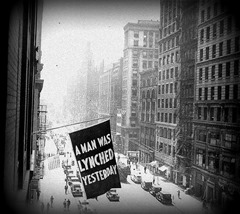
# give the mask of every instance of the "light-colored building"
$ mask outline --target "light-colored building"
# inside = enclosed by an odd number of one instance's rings
[[[139,72],[149,69],[153,69],[158,67],[158,45],[157,43],[159,39],[159,22],[150,20],[140,20],[136,23],[127,23],[124,27],[124,36],[125,34],[124,43],[123,72],[122,79],[122,107],[121,111],[122,115],[121,137],[123,142],[125,155],[129,151],[133,150],[135,151],[139,149],[139,120],[140,116],[138,111],[139,107],[140,85],[140,79]]]

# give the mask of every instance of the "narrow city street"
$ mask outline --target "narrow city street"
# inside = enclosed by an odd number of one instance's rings
[[[89,205],[87,206],[92,213],[104,214],[111,213],[143,213],[179,213],[189,214],[193,212],[199,214],[204,213],[201,202],[190,195],[186,195],[182,190],[180,200],[177,195],[177,191],[181,188],[159,176],[155,178],[157,184],[160,184],[163,189],[169,191],[173,196],[173,205],[165,205],[160,202],[147,191],[143,190],[140,184],[137,184],[132,181],[129,175],[126,183],[121,183],[121,188],[116,190],[120,197],[120,201],[114,202],[109,201],[105,194],[101,195],[96,199],[88,199]],[[64,190],[65,182],[65,175],[61,164],[62,160],[66,160],[73,161],[74,157],[69,158],[62,155],[57,155],[52,157],[48,157],[44,162],[45,167],[43,179],[40,182],[40,186],[41,192],[39,200],[34,205],[36,213],[41,213],[41,204],[44,203],[44,213],[64,213],[68,212],[73,213],[81,213],[78,206],[80,201],[82,202],[86,200],[85,194],[81,197],[73,197],[69,188],[67,195]],[[71,203],[69,211],[64,209],[63,203],[65,199],[71,201]],[[152,176],[148,169],[145,174],[143,168],[140,164],[138,168],[142,171],[142,176]],[[47,203],[51,204],[49,199],[52,195],[54,198],[53,206],[47,210]],[[74,165],[73,170],[76,170],[76,165]]]

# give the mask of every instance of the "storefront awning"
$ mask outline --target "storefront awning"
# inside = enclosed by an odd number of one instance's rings
[[[149,163],[149,165],[154,166],[156,166],[154,167],[158,166],[158,161],[153,161]]]
[[[168,167],[164,165],[158,168],[158,169],[163,172],[167,170],[168,168]]]

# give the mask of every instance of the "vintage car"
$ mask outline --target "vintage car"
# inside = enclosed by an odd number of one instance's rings
[[[135,183],[139,183],[139,185],[142,181],[142,175],[140,170],[135,170],[131,176],[131,180],[135,182]]]
[[[162,191],[160,191],[157,193],[156,194],[157,201],[158,199],[161,203],[169,205],[172,205],[172,202],[171,193],[161,190]]]
[[[72,181],[70,188],[71,186],[71,190],[73,197],[82,197],[83,195],[83,191],[82,190],[80,181]]]
[[[142,181],[141,184],[141,186],[144,190],[149,191],[152,186],[152,182],[150,181]]]
[[[119,201],[120,197],[117,192],[116,189],[112,189],[110,190],[106,193],[106,197],[111,201]]]
[[[74,176],[70,176],[69,178],[68,176],[68,183],[70,187],[72,184],[72,182],[81,182],[78,177]]]
[[[155,197],[156,197],[156,194],[162,190],[162,187],[158,185],[151,185],[153,186],[149,189],[149,193]]]

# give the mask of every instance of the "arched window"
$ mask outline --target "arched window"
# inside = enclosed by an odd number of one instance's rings
[[[147,98],[150,98],[150,91],[148,89],[147,94]]]
[[[155,99],[156,98],[155,95],[156,97],[155,91],[153,88],[152,93],[152,98]]]

